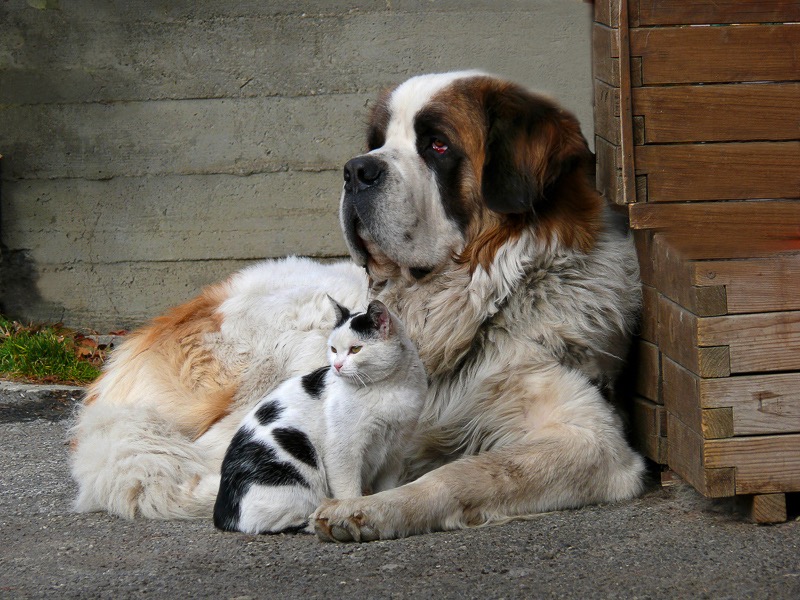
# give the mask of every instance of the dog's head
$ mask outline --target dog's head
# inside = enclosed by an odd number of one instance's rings
[[[373,107],[368,130],[368,153],[349,160],[345,166],[340,218],[346,241],[354,261],[365,266],[376,281],[401,276],[412,281],[456,263],[488,269],[498,248],[531,226],[543,240],[588,252],[599,230],[600,199],[587,177],[592,158],[576,119],[550,100],[500,79],[472,71],[415,77],[381,96]]]

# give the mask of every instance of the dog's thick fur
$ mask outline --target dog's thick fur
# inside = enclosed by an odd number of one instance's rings
[[[628,235],[608,224],[604,207],[590,180],[591,156],[575,119],[551,101],[503,80],[473,72],[416,77],[382,96],[372,110],[368,140],[370,152],[347,163],[341,209],[343,231],[355,263],[324,265],[293,258],[252,266],[134,334],[117,350],[104,376],[90,389],[73,430],[73,474],[79,485],[78,509],[160,518],[211,516],[223,454],[243,415],[279,381],[325,364],[325,339],[334,319],[325,294],[330,293],[348,306],[365,305],[372,296],[382,300],[401,316],[429,372],[430,389],[421,421],[418,453],[409,459],[406,485],[370,496],[326,501],[315,513],[317,532],[322,539],[365,540],[477,525],[537,512],[630,498],[640,493],[643,462],[626,444],[620,421],[604,396],[619,371],[640,302],[637,261]]]

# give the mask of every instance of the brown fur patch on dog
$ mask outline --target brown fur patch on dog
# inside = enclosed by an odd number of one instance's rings
[[[458,147],[469,163],[462,173],[459,214],[468,215],[467,243],[457,260],[472,270],[480,266],[488,270],[497,252],[505,243],[517,239],[525,228],[534,226],[540,239],[587,253],[592,249],[601,228],[602,199],[589,180],[592,158],[575,118],[552,101],[515,85],[484,77],[476,77],[458,81],[435,96],[424,110],[427,119],[433,121]],[[487,194],[498,193],[500,205],[516,193],[524,199],[525,210],[510,202],[506,212],[491,210],[487,204]]]
[[[169,311],[166,315],[159,317],[146,327],[132,334],[112,355],[113,370],[104,374],[88,389],[84,405],[92,405],[102,392],[109,401],[121,404],[147,402],[149,398],[137,397],[132,391],[142,389],[136,382],[147,381],[150,389],[158,392],[162,408],[184,433],[193,438],[200,436],[213,424],[227,414],[236,392],[238,374],[229,372],[216,356],[209,338],[219,332],[222,319],[218,309],[228,295],[228,286],[224,283],[208,287],[197,297]]]

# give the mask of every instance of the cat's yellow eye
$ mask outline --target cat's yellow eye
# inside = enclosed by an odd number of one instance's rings
[[[356,354],[357,353],[362,349],[362,346],[352,346],[350,349],[350,353],[352,354]]]
[[[334,354],[337,354],[337,349],[335,347],[331,346],[330,349]]]

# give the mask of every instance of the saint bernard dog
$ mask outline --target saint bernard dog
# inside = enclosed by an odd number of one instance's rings
[[[325,365],[326,338],[335,318],[326,294],[354,308],[378,297],[402,318],[424,361],[431,384],[419,426],[416,452],[409,458],[403,486],[364,497],[325,500],[312,516],[320,539],[366,541],[486,524],[539,512],[630,499],[641,492],[644,462],[626,443],[621,422],[607,397],[623,363],[640,304],[638,265],[629,233],[612,224],[604,202],[591,182],[593,159],[575,118],[552,100],[494,76],[473,71],[417,76],[380,96],[372,108],[367,137],[368,151],[346,163],[339,218],[353,262],[325,265],[301,258],[267,261],[247,268],[134,333],[116,350],[103,376],[89,389],[72,429],[72,473],[79,486],[77,510],[103,510],[126,517],[172,518],[211,517],[223,455],[244,414],[280,381]]]

